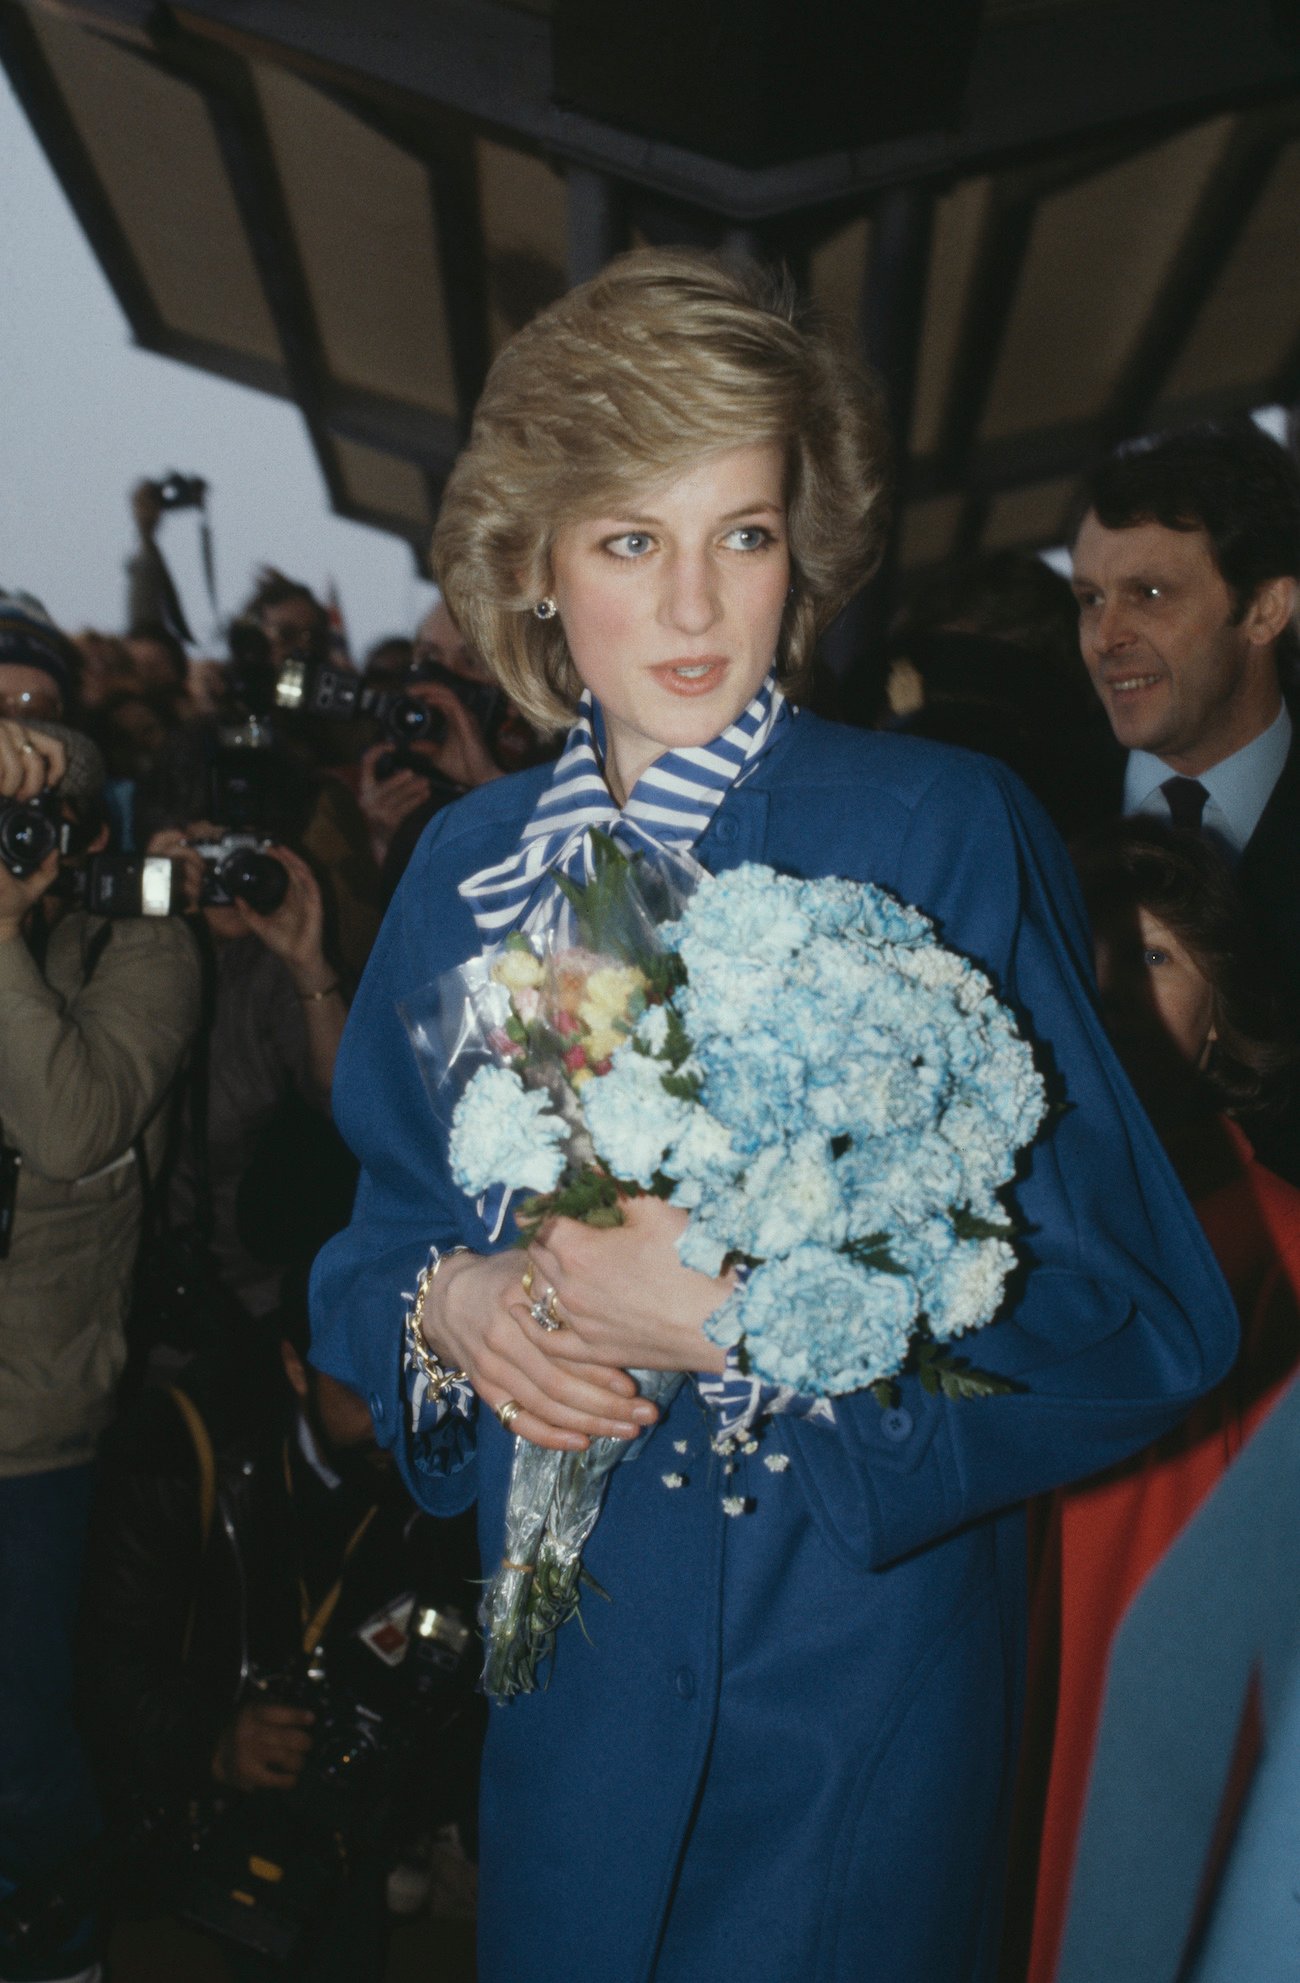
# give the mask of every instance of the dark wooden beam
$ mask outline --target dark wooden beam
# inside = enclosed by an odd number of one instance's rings
[[[256,271],[281,344],[291,394],[299,406],[334,508],[344,511],[347,493],[330,440],[328,416],[330,377],[278,167],[253,78],[245,62],[227,49],[171,32],[161,35],[155,61],[164,71],[185,80],[198,90],[206,105]]]
[[[518,134],[564,159],[747,222],[920,178],[942,181],[1020,158],[1044,157],[1095,141],[1099,134],[1155,133],[1195,122],[1225,108],[1278,99],[1300,90],[1300,52],[1276,32],[1272,0],[1235,0],[1229,34],[1221,0],[1090,0],[1090,4],[1010,12],[985,21],[975,51],[962,119],[958,128],[754,170],[735,167],[565,111],[553,103],[550,27],[546,17],[489,0],[369,0],[365,9],[304,8],[299,0],[187,0],[175,16],[196,32],[323,77],[466,114],[479,124]]]
[[[976,252],[975,268],[966,299],[953,367],[948,382],[937,450],[941,471],[957,483],[980,428],[1001,354],[1007,324],[1015,304],[1037,210],[1036,198],[1021,182],[1013,180],[1005,187],[995,186]]]
[[[1101,422],[1104,439],[1114,442],[1142,433],[1195,326],[1199,314],[1220,279],[1257,206],[1285,141],[1296,136],[1296,116],[1292,112],[1260,124],[1252,119],[1235,134],[1224,157],[1198,203],[1173,264],[1148,315],[1137,344],[1114,387]]]
[[[571,287],[590,280],[629,243],[626,209],[619,186],[607,176],[583,166],[571,165],[566,176],[568,236],[568,277]]]
[[[0,58],[16,95],[105,274],[137,342],[144,348],[161,350],[167,331],[139,264],[50,69],[29,19],[29,10],[15,0],[0,0]]]
[[[846,709],[852,715],[864,718],[875,704],[882,644],[895,603],[901,497],[906,493],[905,453],[912,417],[920,339],[933,238],[934,194],[926,187],[898,187],[883,195],[875,208],[858,321],[863,355],[881,380],[897,454],[895,504],[879,568],[868,586],[854,599],[824,636],[820,650],[822,660],[844,683]]]

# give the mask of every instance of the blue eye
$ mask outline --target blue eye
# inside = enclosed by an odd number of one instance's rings
[[[640,531],[628,531],[605,541],[603,548],[613,555],[624,558],[635,559],[642,557],[652,548],[652,540],[648,533]]]
[[[1157,947],[1144,948],[1142,955],[1143,964],[1149,968],[1157,968],[1170,963],[1169,953]]]
[[[771,532],[759,525],[744,525],[735,528],[727,534],[724,542],[730,548],[748,552],[762,549],[772,541]]]

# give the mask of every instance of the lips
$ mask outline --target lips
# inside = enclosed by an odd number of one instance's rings
[[[709,694],[719,686],[727,672],[728,662],[726,655],[715,655],[680,657],[653,666],[649,671],[661,687],[671,694],[682,697],[691,697]]]
[[[1159,674],[1146,673],[1134,670],[1121,675],[1117,674],[1105,679],[1104,686],[1107,693],[1114,696],[1130,696],[1156,686],[1162,678]]]

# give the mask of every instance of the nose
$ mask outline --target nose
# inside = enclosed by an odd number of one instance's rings
[[[660,604],[660,617],[664,624],[681,633],[699,635],[708,631],[719,617],[720,607],[716,572],[706,552],[681,548],[665,562],[663,591]]]
[[[1105,600],[1096,611],[1091,630],[1092,645],[1101,654],[1120,651],[1132,641],[1132,631],[1123,600],[1112,597]]]

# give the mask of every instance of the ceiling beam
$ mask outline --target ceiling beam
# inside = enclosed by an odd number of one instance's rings
[[[51,72],[25,6],[14,0],[0,0],[0,59],[16,95],[105,274],[137,342],[143,347],[160,351],[168,334],[147,282]]]
[[[1250,222],[1286,140],[1297,136],[1297,118],[1290,112],[1281,120],[1248,121],[1232,136],[1225,155],[1196,206],[1170,270],[1146,318],[1139,339],[1114,386],[1101,421],[1101,439],[1112,444],[1143,432],[1208,300]]]
[[[736,167],[563,110],[553,102],[550,23],[544,16],[489,0],[369,0],[365,10],[311,7],[302,0],[186,0],[173,14],[188,30],[329,81],[344,79],[403,101],[456,112],[542,146],[554,155],[742,221],[752,221],[921,178],[944,181],[1021,157],[1044,156],[1111,134],[1181,127],[1228,108],[1293,94],[1300,88],[1300,50],[1275,30],[1272,0],[1235,0],[1228,34],[1221,0],[1104,0],[987,19],[975,49],[962,119],[957,128],[758,169]]]

